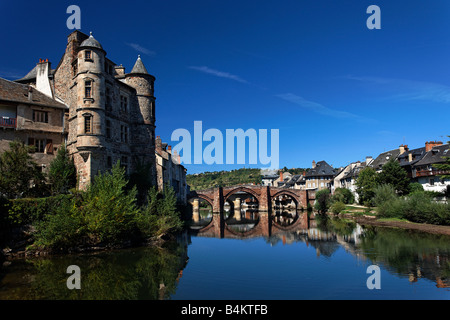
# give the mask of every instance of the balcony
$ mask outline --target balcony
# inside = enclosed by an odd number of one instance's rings
[[[5,117],[1,117],[0,115],[0,127],[9,128],[16,128],[17,120],[16,118]]]
[[[416,172],[416,177],[422,177],[433,176],[448,175],[450,172],[449,172],[445,170],[422,170]]]

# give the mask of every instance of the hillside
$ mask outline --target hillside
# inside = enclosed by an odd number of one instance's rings
[[[242,184],[261,184],[261,169],[256,169],[242,168],[236,170],[228,171],[208,172],[197,174],[191,174],[186,176],[187,183],[191,188],[191,190],[202,190],[217,186],[230,186]],[[302,174],[309,169],[297,168],[288,169],[289,168],[282,168],[283,172],[289,172],[292,174]]]
[[[200,190],[209,188],[217,186],[228,186],[242,184],[251,184],[249,183],[260,184],[261,182],[261,169],[256,169],[244,168],[230,171],[208,172],[197,174],[186,175],[187,184],[191,187],[191,190]]]

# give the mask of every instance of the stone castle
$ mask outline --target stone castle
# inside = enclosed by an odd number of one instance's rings
[[[85,189],[97,173],[108,170],[118,161],[130,174],[142,166],[148,166],[152,184],[161,186],[166,183],[177,187],[176,192],[186,194],[185,169],[178,162],[170,165],[176,169],[177,174],[169,177],[173,181],[165,181],[165,176],[157,178],[157,159],[158,153],[155,147],[155,102],[154,89],[155,77],[150,75],[139,56],[131,71],[127,74],[124,67],[107,58],[107,53],[95,38],[76,30],[69,35],[65,52],[56,68],[52,70],[50,61],[41,59],[34,69],[23,78],[13,82],[0,78],[0,129],[0,151],[6,149],[8,142],[18,138],[35,146],[36,152],[34,157],[45,168],[54,157],[55,152],[62,144],[66,144],[68,151],[73,158],[78,172],[78,184],[80,189]]]

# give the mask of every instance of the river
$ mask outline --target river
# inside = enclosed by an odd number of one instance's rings
[[[199,232],[210,222],[211,216],[207,214],[193,224],[193,228],[180,234],[176,242],[167,243],[163,248],[147,247],[83,254],[6,261],[0,269],[0,300],[20,299],[33,300],[111,299],[156,300],[284,300],[373,299],[402,300],[427,299],[450,300],[450,237],[403,230],[359,225],[352,221],[331,219],[326,221],[308,220],[306,227],[303,223],[296,223],[302,218],[283,215],[272,217],[270,234],[262,235],[250,232],[263,222],[258,214],[244,215],[240,218],[228,217],[226,227],[233,231],[216,234]],[[79,266],[81,271],[81,290],[68,290],[66,283],[69,276],[66,271],[70,265]],[[367,273],[370,265],[379,266],[379,288],[369,289],[367,283],[372,273]]]

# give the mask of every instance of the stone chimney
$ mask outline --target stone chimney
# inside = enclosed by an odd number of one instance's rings
[[[167,148],[168,153],[171,154],[172,154],[172,147],[169,145]]]
[[[280,170],[280,182],[284,181],[283,178],[283,172],[284,171]]]
[[[412,162],[413,160],[413,156],[411,151],[408,155],[408,162]]]
[[[122,66],[122,64],[119,66],[115,66],[115,69],[117,76],[124,76],[125,74],[125,67]]]
[[[50,63],[47,58],[46,60],[40,59],[38,65],[37,63],[36,85],[36,89],[53,99],[53,94],[50,83],[49,76],[51,69],[51,63]]]
[[[157,136],[155,140],[155,148],[157,152],[161,154],[162,152],[162,141],[160,137],[161,136]]]
[[[426,152],[430,151],[433,147],[442,145],[443,143],[440,141],[429,141],[431,142],[427,142],[425,143],[426,151]]]
[[[315,169],[316,167],[316,163],[313,159],[312,165],[312,169]]]
[[[400,155],[404,153],[405,151],[405,147],[403,144],[399,146]]]
[[[367,156],[366,159],[365,164],[368,165],[372,162],[373,158],[371,156]]]

